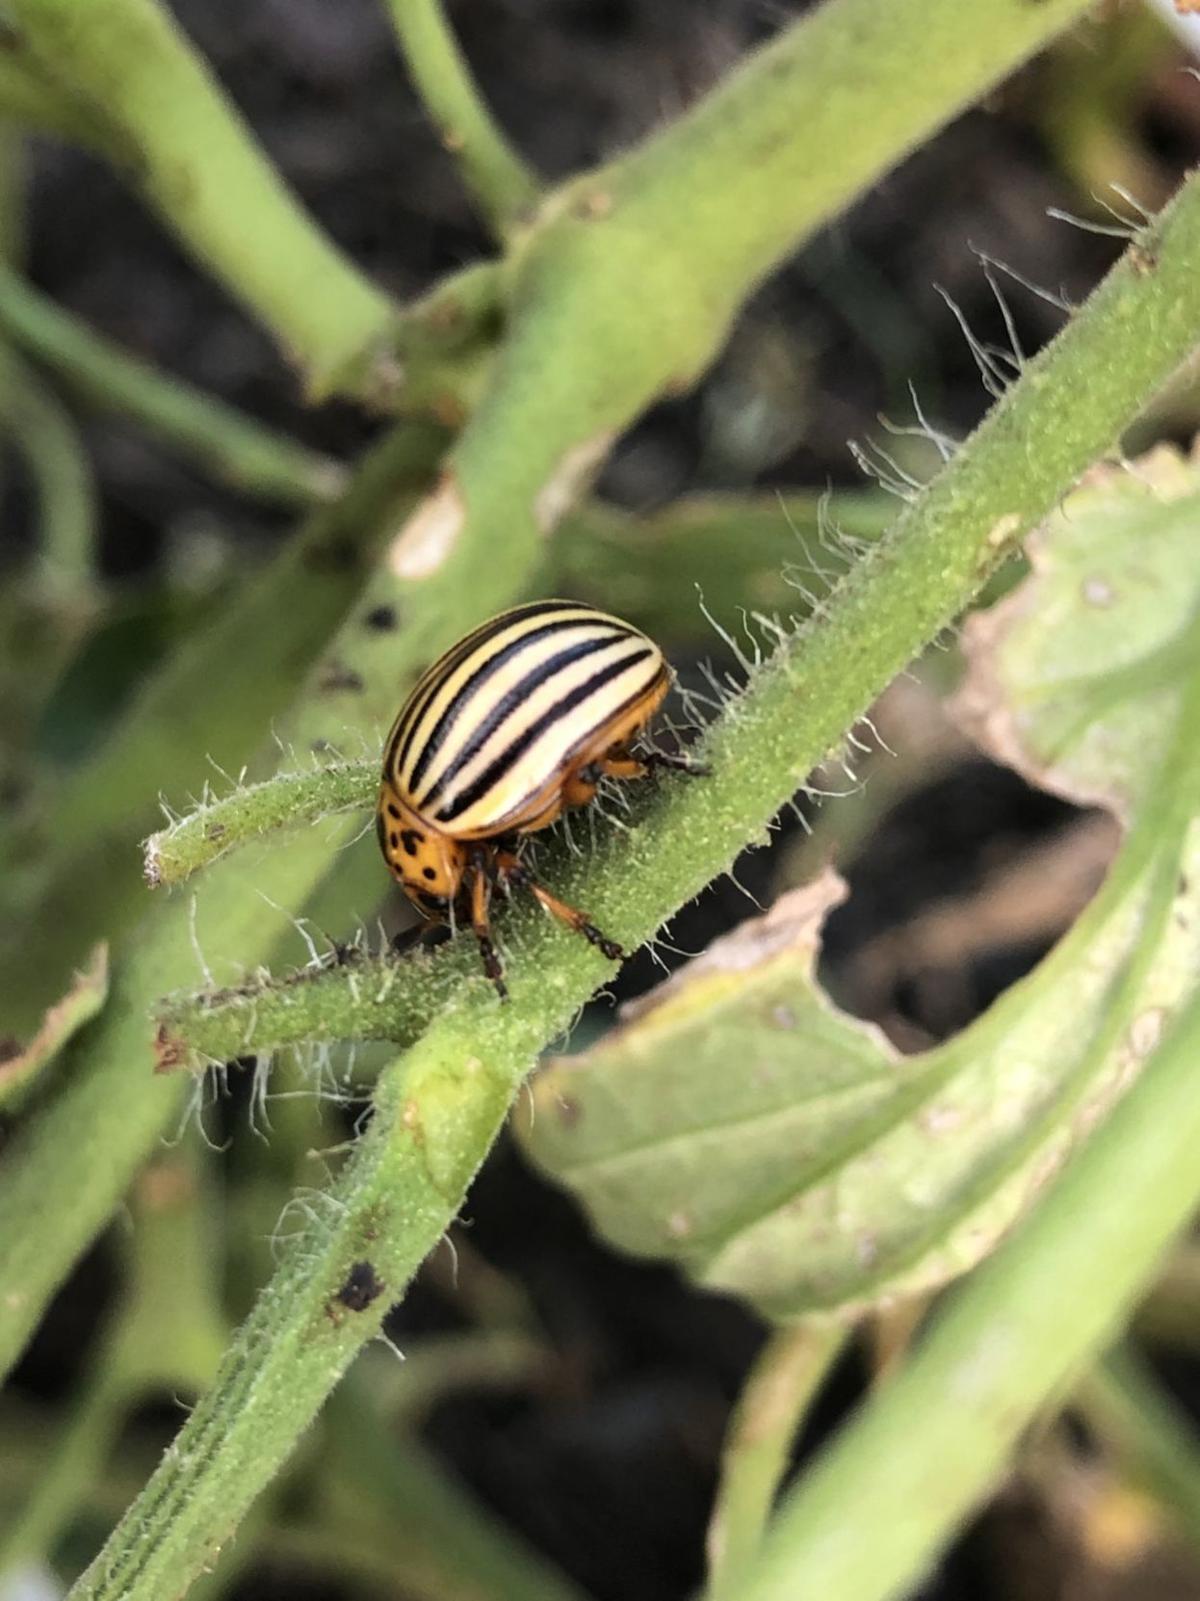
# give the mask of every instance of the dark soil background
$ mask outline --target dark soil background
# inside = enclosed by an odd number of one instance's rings
[[[963,337],[933,285],[943,285],[981,335],[998,339],[1003,326],[971,245],[1078,299],[1116,255],[1118,240],[1047,219],[1047,208],[1090,209],[1046,136],[1053,67],[1040,63],[963,118],[872,191],[756,296],[718,367],[694,395],[655,411],[620,446],[599,487],[624,505],[648,509],[694,488],[859,483],[846,441],[879,434],[879,412],[910,422],[909,381],[933,421],[959,435],[980,417],[987,401]],[[428,1437],[480,1496],[603,1601],[677,1601],[701,1581],[704,1530],[726,1415],[764,1331],[737,1305],[690,1292],[674,1274],[606,1252],[568,1201],[541,1183],[507,1144],[496,1152],[471,1198],[469,1240],[477,1253],[524,1285],[576,1382],[555,1394],[498,1398],[465,1392],[436,1409]],[[383,7],[371,0],[179,0],[175,9],[279,165],[337,242],[401,298],[488,250],[447,157],[429,131],[397,61]],[[495,111],[520,148],[551,177],[611,154],[683,108],[792,12],[762,0],[476,0],[451,11]],[[316,445],[349,456],[374,427],[348,406],[306,413],[278,353],[222,291],[200,275],[107,171],[75,152],[39,142],[32,155],[27,254],[30,276],[48,292],[119,342]],[[999,865],[1071,829],[1076,814],[981,760],[964,758],[894,810],[849,872],[854,896],[831,922],[828,977],[844,1003],[856,1004],[855,961],[865,947],[936,900],[971,901]],[[132,583],[151,582],[170,543],[201,524],[257,555],[286,530],[287,520],[217,492],[118,423],[82,418],[102,487],[105,570]],[[1152,1581],[1138,1569],[1120,1581],[1090,1566],[1038,1499],[1014,1490],[976,1524],[921,1592],[948,1601],[1137,1597]],[[911,1042],[940,1038],[965,1022],[1042,954],[1052,934],[1016,929],[1007,945],[979,953],[952,974],[897,972],[866,1008]],[[69,1285],[21,1373],[29,1392],[61,1393],[106,1295],[102,1251]],[[1169,187],[1200,148],[1200,129],[1149,81],[1129,131]],[[360,1592],[299,1573],[254,1568],[235,1593],[246,1601],[341,1601]],[[681,917],[672,938],[692,951],[754,909],[726,882]],[[457,1316],[437,1283],[424,1278],[391,1325],[401,1347]],[[860,1393],[865,1369],[856,1356],[845,1361],[819,1405],[807,1450]],[[1060,314],[1020,291],[1012,299],[1022,343],[1033,350],[1055,330]],[[792,831],[738,875],[767,898]],[[1200,1597],[1200,1574],[1154,1571],[1158,1596]],[[22,483],[9,476],[4,538],[21,540]],[[1098,28],[1075,51],[1081,73],[1103,58],[1102,34]],[[622,996],[654,981],[644,958],[623,975]]]

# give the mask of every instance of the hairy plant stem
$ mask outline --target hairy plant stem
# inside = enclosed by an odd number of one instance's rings
[[[995,568],[1191,352],[1200,336],[1200,180],[1193,180],[1132,247],[1052,345],[1033,360],[944,472],[847,574],[816,618],[782,646],[720,720],[706,743],[709,778],[667,783],[642,820],[620,839],[602,838],[592,859],[564,866],[561,889],[628,944],[638,943],[766,830],[773,815],[899,669],[969,601]],[[522,909],[504,924],[513,1001],[502,1007],[482,976],[462,985],[415,1046],[381,1074],[373,1120],[337,1183],[290,1249],[228,1353],[216,1384],[185,1425],[166,1461],[73,1592],[77,1598],[148,1598],[200,1571],[283,1460],[337,1379],[456,1214],[526,1072],[546,1042],[560,1034],[609,967],[595,951]],[[347,1306],[343,1286],[367,1262],[379,1293],[362,1308]],[[869,1459],[893,1497],[904,1492],[888,1450]],[[1179,1093],[1178,1049],[1160,1080]],[[1200,1107],[1193,1096],[1186,1145],[1191,1159]],[[1182,1180],[1158,1214],[1176,1222]],[[834,1584],[813,1586],[812,1593],[847,1594]],[[1197,1183],[1192,1159],[1186,1172],[1189,1199]],[[917,1436],[920,1413],[908,1419],[907,1440]],[[940,1417],[959,1419],[962,1409],[941,1407]]]

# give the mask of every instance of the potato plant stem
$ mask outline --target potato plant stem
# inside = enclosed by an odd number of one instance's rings
[[[29,354],[49,366],[94,405],[132,418],[152,436],[184,454],[225,484],[248,493],[300,507],[332,498],[345,482],[346,470],[341,464],[276,433],[215,398],[179,380],[167,377],[95,332],[24,281],[9,267],[0,263],[0,328]]]
[[[468,189],[500,237],[508,233],[523,214],[531,215],[538,197],[538,181],[529,167],[512,149],[479,92],[439,0],[388,0],[388,6],[410,73],[443,145],[458,162]]]
[[[705,748],[713,771],[705,781],[669,783],[640,825],[564,873],[564,892],[630,945],[644,939],[766,829],[772,816],[898,670],[971,599],[999,563],[1189,355],[1200,338],[1200,177],[1149,226],[1054,342],[1032,361],[936,481],[846,576],[815,619],[782,645],[716,727]],[[469,980],[414,1047],[381,1074],[373,1120],[325,1202],[317,1205],[225,1357],[215,1386],[185,1424],[166,1460],[72,1593],[77,1601],[146,1601],[202,1570],[288,1454],[332,1387],[451,1222],[537,1053],[564,1029],[609,967],[590,947],[529,914],[517,913],[507,924],[512,1002],[502,1007],[485,979]],[[945,1407],[946,1373],[922,1379],[924,1411],[911,1407],[882,1450],[855,1453],[855,1472],[866,1472],[872,1494],[890,1496],[893,1564],[873,1563],[881,1582],[925,1553],[950,1524],[933,1499],[912,1519],[892,1465],[895,1448],[920,1437],[926,1411],[959,1420],[965,1408]],[[1200,1134],[1200,1099],[1193,1096],[1162,1140],[1168,1179],[1148,1204],[1141,1228],[1127,1239],[1111,1224],[1112,1240],[1130,1248],[1117,1280],[1130,1290],[1146,1271],[1147,1250],[1177,1225],[1197,1186],[1193,1149]],[[795,1541],[772,1549],[756,1601],[799,1594],[850,1596],[836,1580],[782,1588]],[[957,1507],[979,1491],[1012,1436],[989,1420],[986,1448],[964,1463]],[[1153,1115],[1162,1120],[1190,1086],[1177,1044],[1159,1075]],[[342,1289],[365,1261],[379,1289],[369,1305],[348,1307]],[[1004,1382],[1016,1382],[1021,1367],[999,1353]],[[848,1560],[864,1561],[857,1514]],[[1136,1144],[1148,1120],[1136,1107],[1128,1117]],[[820,1534],[832,1515],[823,1501],[821,1517],[799,1525]],[[1183,1046],[1194,1047],[1199,1007],[1191,1010]],[[1039,1338],[1064,1344],[1040,1310]],[[1125,1164],[1109,1196],[1134,1189]],[[1143,1177],[1157,1165],[1142,1148]],[[1078,1284],[1066,1304],[1087,1301]]]

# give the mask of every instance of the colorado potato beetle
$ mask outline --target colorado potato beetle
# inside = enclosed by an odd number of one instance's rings
[[[387,867],[429,922],[469,921],[478,941],[485,971],[504,997],[503,969],[491,935],[489,908],[494,888],[526,888],[550,912],[615,960],[625,953],[584,915],[543,888],[519,857],[520,838],[547,827],[567,809],[590,803],[602,778],[634,779],[661,765],[696,771],[685,759],[632,749],[671,686],[671,671],[656,644],[633,626],[586,604],[550,599],[518,606],[485,622],[443,655],[422,676],[398,715],[386,743],[377,817],[378,836]]]

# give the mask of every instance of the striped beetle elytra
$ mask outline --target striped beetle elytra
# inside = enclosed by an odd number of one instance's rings
[[[583,603],[548,599],[519,606],[485,622],[439,658],[422,676],[398,715],[386,743],[377,817],[379,843],[390,871],[429,923],[469,920],[479,945],[485,971],[504,998],[503,968],[491,936],[489,909],[494,888],[525,888],[553,915],[616,961],[625,953],[581,912],[558,899],[537,881],[519,856],[520,838],[549,826],[566,810],[590,803],[602,778],[634,779],[661,765],[698,773],[684,758],[633,749],[671,685],[671,671],[654,641],[624,621]]]

